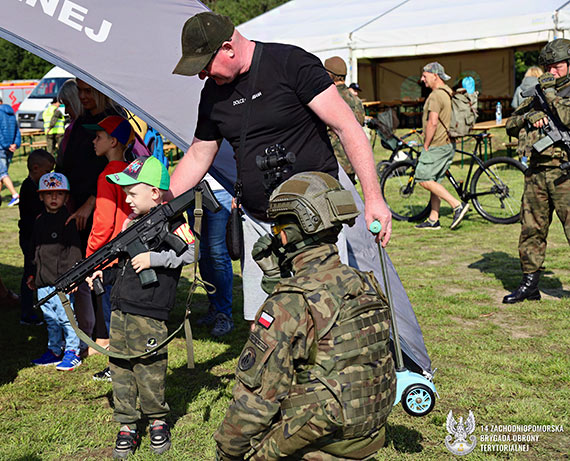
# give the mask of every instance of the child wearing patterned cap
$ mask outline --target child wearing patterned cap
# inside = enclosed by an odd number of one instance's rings
[[[187,244],[186,250],[179,255],[165,244],[130,258],[127,253],[120,255],[118,264],[103,271],[97,271],[86,281],[92,286],[93,278],[102,277],[105,283],[112,283],[111,306],[110,351],[130,355],[142,353],[151,350],[164,341],[168,335],[166,323],[175,301],[176,289],[182,266],[194,262],[193,244],[194,237],[184,219],[180,216],[179,221],[169,224],[169,230]],[[144,415],[150,422],[150,448],[154,453],[161,454],[170,448],[170,430],[166,420],[170,408],[165,400],[165,387],[167,363],[167,348],[165,347],[145,359],[122,360],[111,358],[110,363],[114,404],[114,419],[121,424],[113,452],[114,458],[126,458],[139,447],[141,435],[140,426]],[[170,180],[167,170],[157,158],[151,157],[135,159],[123,172],[107,175],[107,180],[122,187],[126,194],[126,202],[136,216],[132,222],[142,219],[153,208],[162,203],[163,195],[169,188]],[[139,277],[139,272],[152,268],[157,278],[155,282],[143,285]],[[137,408],[137,396],[140,403],[140,412]]]
[[[32,274],[28,278],[27,284],[30,289],[37,290],[38,299],[44,298],[55,290],[55,281],[82,258],[80,239],[74,219],[66,224],[70,214],[65,206],[69,193],[69,182],[63,174],[51,172],[43,175],[38,182],[38,192],[45,209],[36,219],[31,239],[29,260],[31,265],[27,270]],[[32,361],[34,365],[55,365],[58,370],[69,371],[74,369],[82,363],[79,354],[79,339],[72,327],[59,297],[53,297],[41,306],[48,332],[48,350],[39,358]],[[73,308],[73,295],[67,295],[69,299]]]

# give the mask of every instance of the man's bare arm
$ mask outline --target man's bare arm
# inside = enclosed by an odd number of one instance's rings
[[[194,138],[192,144],[173,172],[171,177],[170,188],[171,197],[165,197],[168,199],[179,195],[197,185],[207,172],[214,160],[219,148],[221,141],[204,141]]]
[[[391,214],[382,197],[376,172],[372,150],[369,142],[362,128],[359,124],[350,108],[340,96],[335,86],[332,85],[314,98],[308,105],[319,117],[323,122],[333,129],[338,136],[349,159],[361,183],[365,201],[365,218],[368,227],[375,220],[379,220],[382,225],[382,231],[378,236],[386,247],[391,235]]]
[[[439,116],[437,112],[429,112],[428,119],[428,123],[427,123],[424,135],[424,150],[428,150],[434,137],[439,120]]]

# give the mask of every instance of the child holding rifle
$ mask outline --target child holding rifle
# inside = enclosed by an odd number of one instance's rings
[[[30,246],[30,255],[27,259],[32,266],[25,269],[33,275],[28,276],[27,285],[32,290],[37,289],[38,298],[42,298],[55,291],[54,282],[82,258],[80,239],[74,219],[66,224],[70,215],[65,206],[69,193],[69,184],[66,176],[60,173],[48,173],[41,176],[38,185],[39,196],[44,206],[44,211],[36,218]],[[79,353],[79,339],[71,325],[59,297],[53,297],[41,306],[48,332],[48,350],[39,358],[31,362],[35,365],[49,365],[56,364],[56,369],[66,371],[73,370],[81,364]],[[73,306],[72,296],[70,300]]]
[[[97,271],[87,280],[91,287],[96,277],[103,277],[104,284],[112,283],[111,306],[110,351],[125,354],[138,354],[151,350],[164,341],[168,335],[166,322],[175,301],[176,288],[180,275],[182,265],[193,262],[193,247],[194,237],[187,225],[182,218],[170,228],[189,246],[179,257],[175,251],[166,246],[159,246],[156,250],[141,253],[129,260],[127,253],[119,259],[118,264],[103,271]],[[167,348],[162,348],[154,354],[143,359],[121,360],[111,358],[110,363],[114,403],[114,418],[121,426],[113,452],[114,458],[126,458],[139,447],[141,435],[138,428],[143,414],[151,421],[150,430],[151,450],[158,455],[169,449],[171,444],[169,427],[165,420],[170,410],[165,400],[165,381],[167,365]],[[135,159],[122,173],[107,175],[107,180],[122,187],[126,194],[126,202],[138,217],[133,222],[147,214],[151,209],[161,203],[164,192],[168,190],[170,181],[167,170],[159,160],[153,157]],[[151,268],[155,271],[158,282],[144,287],[139,277],[140,272]],[[137,395],[140,402],[141,412],[136,409]]]

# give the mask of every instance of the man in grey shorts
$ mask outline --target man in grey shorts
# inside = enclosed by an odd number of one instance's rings
[[[450,194],[440,183],[451,163],[455,152],[455,145],[448,133],[448,129],[451,119],[452,107],[451,100],[453,93],[450,87],[444,83],[451,78],[445,72],[443,66],[437,62],[433,62],[424,66],[421,79],[425,86],[432,90],[424,105],[422,120],[424,139],[424,145],[417,165],[415,179],[418,184],[430,192],[431,211],[427,220],[415,227],[421,229],[440,229],[439,214],[441,199],[445,200],[454,209],[454,214],[451,229],[456,229],[468,210],[470,204],[462,203]]]

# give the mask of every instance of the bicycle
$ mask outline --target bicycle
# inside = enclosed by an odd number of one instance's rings
[[[376,170],[379,178],[385,168],[396,161],[400,161],[419,157],[419,152],[414,148],[420,146],[422,141],[421,135],[422,129],[412,129],[400,137],[396,136],[393,129],[397,120],[393,114],[393,110],[388,110],[377,115],[376,118],[370,118],[365,124],[375,132],[371,141],[373,150],[376,142],[379,137],[382,147],[391,152],[389,159],[378,162],[376,166]],[[413,139],[408,139],[413,136]]]
[[[482,142],[491,135],[489,133],[467,135],[476,141],[475,147],[472,153],[456,149],[456,152],[470,156],[471,160],[465,180],[457,181],[448,169],[445,174],[462,202],[472,201],[477,212],[484,218],[494,223],[509,224],[519,221],[521,200],[524,188],[524,174],[526,167],[517,160],[507,157],[496,157],[485,162],[480,159]],[[418,221],[426,219],[431,210],[430,201],[430,192],[417,184],[415,180],[415,172],[418,161],[416,157],[392,163],[383,170],[380,179],[382,195],[395,220]],[[473,173],[474,166],[478,166],[477,170]]]

